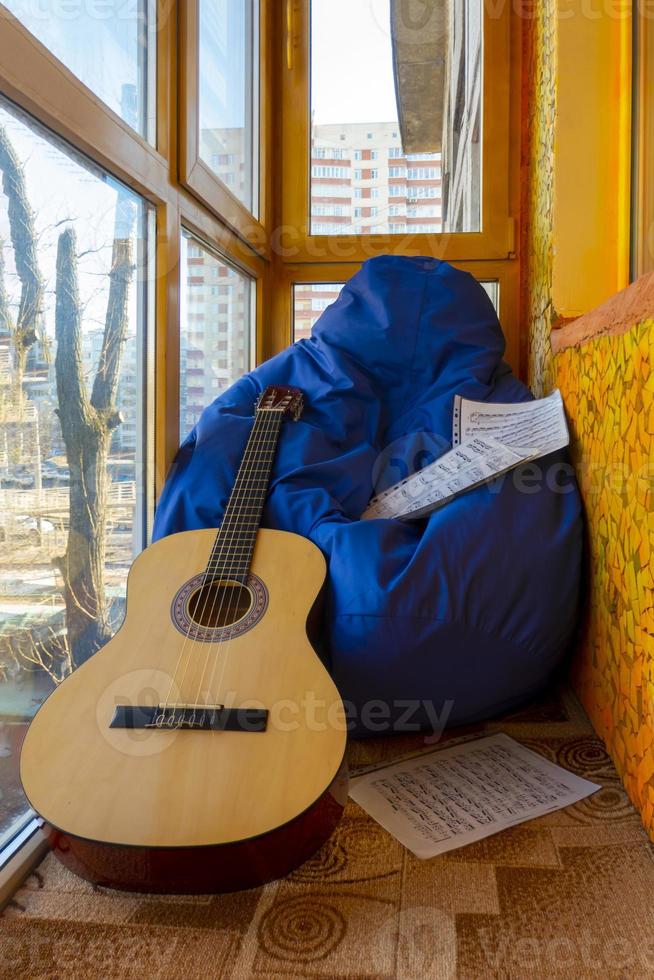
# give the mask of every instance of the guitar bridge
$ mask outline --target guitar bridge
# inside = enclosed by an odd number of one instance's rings
[[[268,710],[252,708],[226,708],[221,705],[165,705],[147,706],[117,705],[109,727],[116,729],[140,730],[145,729],[209,731],[263,732],[267,729]]]

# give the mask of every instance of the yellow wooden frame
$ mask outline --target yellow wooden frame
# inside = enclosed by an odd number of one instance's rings
[[[327,283],[347,281],[360,269],[362,263],[288,263],[280,268],[276,276],[272,324],[273,351],[281,351],[293,341],[293,288],[297,285],[312,283]],[[469,272],[479,280],[495,280],[499,282],[500,298],[500,310],[499,315],[507,345],[505,357],[516,373],[520,373],[520,344],[518,306],[518,266],[517,262],[495,261],[456,262],[451,263],[461,270]]]
[[[178,138],[177,4],[172,0],[158,0],[157,63],[157,147],[152,147],[91,92],[7,11],[3,9],[0,36],[0,92],[136,192],[153,206],[156,216],[155,351],[154,385],[155,389],[154,479],[157,496],[179,443],[179,250],[182,225],[255,280],[257,303],[257,360],[263,356],[264,318],[269,307],[269,263],[208,207],[179,183],[177,162]]]
[[[510,180],[514,170],[511,165],[511,59],[512,5],[485,5],[484,38],[482,187],[482,230],[478,233],[446,233],[438,234],[313,236],[309,232],[310,167],[309,96],[310,64],[310,0],[287,0],[285,52],[282,67],[282,144],[283,194],[281,222],[285,237],[282,256],[286,262],[359,262],[381,253],[426,254],[449,260],[486,260],[507,258],[515,249],[515,223],[511,208],[512,194]]]
[[[199,72],[198,41],[199,0],[179,0],[179,157],[180,181],[211,211],[262,255],[269,256],[269,239],[272,210],[270,173],[272,92],[274,83],[271,77],[272,14],[269,0],[259,0],[260,10],[259,44],[260,52],[258,105],[259,111],[258,219],[243,204],[200,158],[198,142]]]
[[[484,75],[485,106],[494,105],[492,121],[485,117],[485,155],[491,125],[498,148],[500,169],[485,167],[486,176],[492,175],[490,190],[484,184],[484,201],[500,200],[502,218],[493,224],[495,234],[439,236],[439,247],[434,248],[434,236],[371,236],[365,240],[310,238],[298,257],[283,254],[284,213],[297,204],[297,190],[288,177],[298,162],[293,158],[293,135],[288,132],[289,114],[299,110],[292,96],[306,74],[306,49],[291,47],[289,71],[287,43],[295,43],[296,22],[283,19],[281,6],[262,0],[260,117],[261,121],[260,197],[262,220],[255,228],[248,212],[223,214],[214,176],[206,186],[194,183],[190,152],[196,119],[189,100],[189,71],[197,72],[197,55],[189,46],[194,37],[193,10],[197,22],[197,0],[157,0],[157,146],[151,146],[93,94],[6,10],[0,33],[0,91],[40,121],[149,201],[156,212],[155,483],[158,495],[179,442],[179,244],[182,225],[256,281],[256,357],[258,362],[286,346],[291,340],[290,281],[323,281],[349,278],[368,255],[385,251],[397,254],[442,254],[481,278],[500,279],[502,316],[510,352],[517,352],[517,264],[513,257],[513,219],[518,198],[519,97],[509,100],[509,88],[519,92],[519,23],[506,12],[488,22],[485,63],[496,57],[505,60]],[[272,166],[272,132],[280,132],[285,125],[275,172]],[[323,240],[328,247],[330,262],[312,252]],[[298,4],[306,17],[308,0],[289,0],[291,13]],[[308,165],[302,172],[307,187]]]
[[[631,252],[631,278],[635,279],[654,270],[654,242],[651,237],[654,226],[654,192],[652,188],[651,177],[654,166],[654,109],[651,96],[651,79],[654,68],[654,18],[644,8],[644,4],[634,5],[636,40],[635,51],[633,141],[632,203],[631,212],[632,231]]]

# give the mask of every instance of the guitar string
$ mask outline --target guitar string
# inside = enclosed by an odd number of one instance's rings
[[[204,607],[196,619],[194,634],[192,638],[193,629],[189,628],[185,633],[184,638],[166,697],[162,704],[162,709],[158,723],[159,727],[163,727],[166,711],[170,706],[170,698],[173,691],[185,651],[187,655],[187,660],[183,675],[178,688],[178,692],[181,697],[181,692],[193,654],[193,647],[188,645],[191,639],[198,641],[201,625],[200,620],[206,609],[208,598],[205,597]],[[199,592],[206,588],[211,573],[210,564],[216,548],[217,540],[214,538],[208,564],[204,571],[202,581]],[[254,434],[254,426],[249,435],[244,454],[244,458],[239,466],[236,479],[238,481],[240,472],[247,457],[248,446]],[[218,538],[222,529],[222,524],[215,537]],[[225,548],[224,541],[221,548]]]
[[[247,485],[255,479],[261,451],[275,427],[277,410],[273,409],[261,409],[262,414],[266,413],[263,418],[260,435],[257,444],[253,444],[249,452],[251,458],[250,473],[239,473],[237,491],[229,524],[229,532],[234,532],[243,516],[244,509],[248,502],[253,487]],[[212,679],[215,671],[215,665],[218,659],[218,649],[221,643],[227,644],[221,658],[224,662],[232,636],[231,630],[228,636],[210,643],[204,664],[196,698],[197,704],[202,694],[202,688],[207,669],[213,653],[214,659],[214,669],[211,674]],[[235,559],[243,546],[236,534],[232,534],[231,556],[229,539],[221,556],[223,563],[223,578],[227,578],[229,559]],[[229,591],[229,599],[224,621],[228,624],[234,598],[238,590],[233,588],[223,591],[217,616],[219,622],[225,603],[225,596]],[[209,616],[212,620],[216,601],[215,594]],[[202,724],[206,715],[206,704],[202,714]],[[247,583],[243,586],[248,589]],[[208,688],[207,695],[211,693]]]
[[[264,436],[265,428],[265,418],[259,430],[257,424],[259,416],[257,412],[236,477],[234,486],[235,496],[230,496],[224,517],[210,555],[207,570],[210,576],[210,582],[224,580],[228,554],[230,549],[230,538],[236,523],[236,508],[241,490],[248,478],[248,470],[252,471],[255,465],[258,448]],[[213,596],[210,588],[206,590],[203,607],[195,614],[199,625],[203,621],[209,624],[206,628],[210,629],[218,593],[220,589],[219,584],[213,591]],[[199,705],[204,674],[213,643],[209,642],[209,651],[205,660],[197,696],[192,701],[194,706]],[[191,658],[189,657],[181,684],[183,688]],[[206,715],[206,705],[202,705],[202,724]],[[191,723],[195,723],[195,707],[190,717]],[[223,590],[219,615],[224,601],[224,595],[227,590]],[[209,606],[210,596],[212,596],[208,619],[205,617]]]
[[[252,481],[256,479],[259,484],[268,478],[263,476],[259,465],[264,458],[264,454],[270,452],[270,443],[275,441],[275,430],[278,426],[280,418],[279,410],[269,408],[270,414],[267,423],[262,429],[262,437],[257,448],[257,455],[253,455],[253,463],[250,487],[244,481],[241,497],[238,501],[238,511],[235,507],[233,524],[238,524],[243,518],[246,508],[251,509],[252,504],[254,487]],[[213,654],[213,661],[207,691],[210,696],[219,659],[222,663],[221,682],[224,675],[228,657],[230,644],[233,638],[233,632],[224,639],[217,641],[226,645],[219,658],[217,650],[210,650],[201,681],[203,685],[206,670]],[[242,553],[247,547],[235,537],[235,546],[233,550],[233,556],[237,558],[236,563],[244,564]],[[236,590],[230,596],[225,621],[229,624],[233,598]],[[252,515],[247,514],[248,526],[246,533],[251,530]],[[244,588],[249,589],[248,581],[250,560],[248,563],[248,574]],[[253,555],[255,542],[252,541],[252,553]],[[217,697],[214,693],[213,700],[217,704]],[[257,522],[257,526],[261,518],[260,513]],[[262,487],[257,487],[259,494]]]
[[[269,484],[272,467],[272,463],[278,442],[281,424],[285,413],[283,409],[275,409],[266,433],[266,439],[261,442],[259,463],[263,462],[268,471],[260,479],[267,483],[262,495],[259,487],[261,498],[258,504],[259,511],[252,549],[253,554]],[[220,699],[220,692],[222,688],[227,667],[233,637],[233,633],[228,639],[221,657],[222,666],[214,698],[217,704]],[[212,689],[219,658],[215,656],[208,684],[208,691]],[[231,605],[227,612],[227,621],[231,610]],[[264,458],[264,454],[270,454],[269,459]],[[244,501],[247,505],[247,494]],[[252,517],[248,517],[249,522]]]

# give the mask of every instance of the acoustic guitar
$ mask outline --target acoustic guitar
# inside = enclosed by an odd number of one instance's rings
[[[295,388],[269,387],[256,405],[254,422],[220,528],[176,533],[151,545],[134,561],[128,579],[126,617],[116,636],[49,695],[30,725],[21,754],[21,778],[28,800],[42,818],[56,854],[74,872],[94,882],[123,889],[176,893],[210,893],[254,886],[285,875],[311,856],[330,835],[341,815],[347,793],[345,716],[339,693],[307,638],[307,619],[325,580],[325,561],[317,546],[296,534],[259,528],[283,417],[300,417],[303,395]]]

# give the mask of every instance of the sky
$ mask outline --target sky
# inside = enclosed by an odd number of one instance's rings
[[[370,122],[396,122],[397,118],[393,73],[390,28],[390,0],[312,0],[312,108],[315,124]]]

